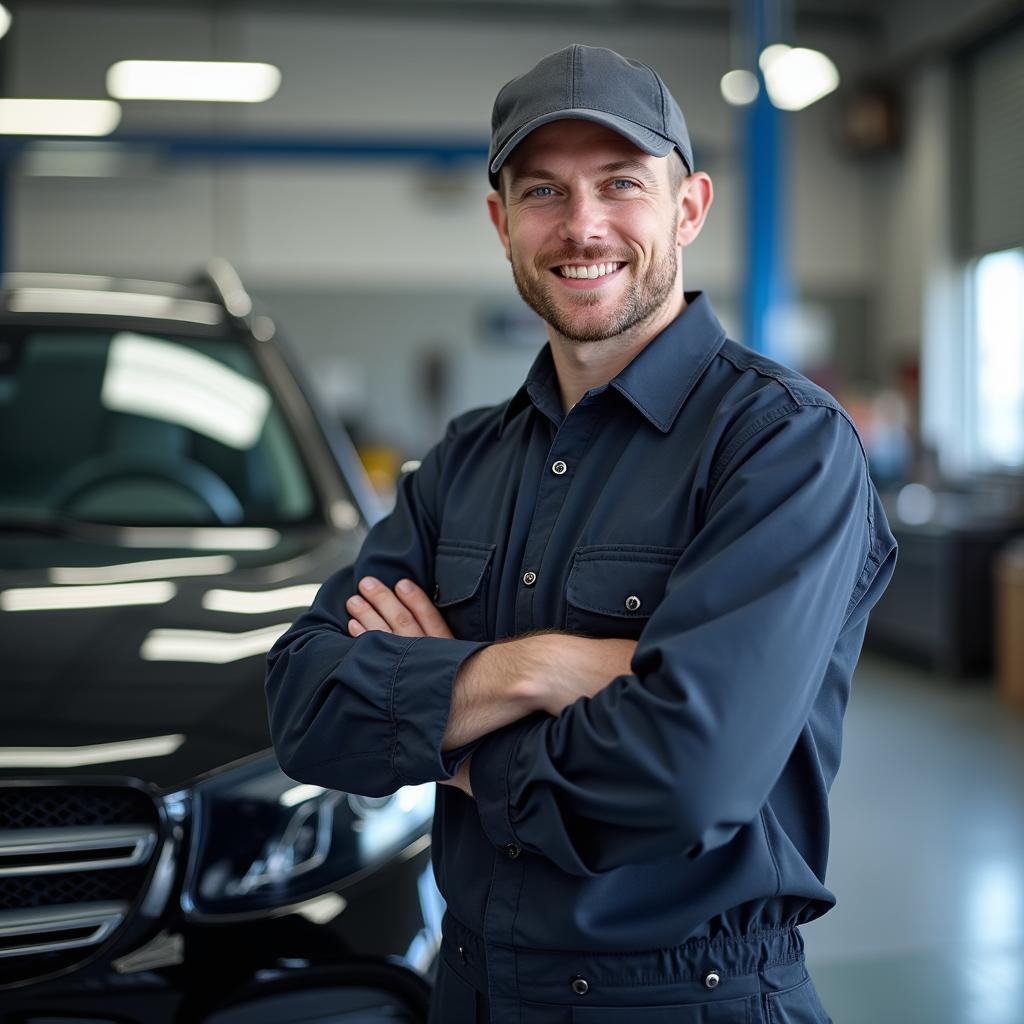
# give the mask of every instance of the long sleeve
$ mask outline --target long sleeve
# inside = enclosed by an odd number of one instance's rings
[[[418,470],[401,479],[394,511],[371,529],[354,564],[336,573],[323,584],[312,605],[269,651],[266,689],[271,734],[278,759],[286,773],[297,780],[366,795],[386,795],[405,785],[450,778],[452,765],[439,749],[449,716],[453,681],[463,661],[486,644],[456,639],[408,638],[373,630],[353,639],[348,633],[345,601],[356,592],[356,580],[372,574],[391,588],[405,575],[430,591],[438,532],[441,477],[447,438],[429,453]]]
[[[488,736],[475,752],[470,776],[484,830],[495,847],[511,845],[545,856],[569,873],[587,876],[623,865],[683,854],[695,857],[726,843],[759,813],[804,730],[843,629],[863,631],[863,617],[891,574],[895,547],[887,527],[875,532],[876,498],[856,431],[839,411],[823,406],[790,407],[763,418],[722,450],[708,484],[704,522],[672,570],[665,594],[641,634],[628,675],[620,676],[595,697],[577,701],[556,718],[535,716]]]

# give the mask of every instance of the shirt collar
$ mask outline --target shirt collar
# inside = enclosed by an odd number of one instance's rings
[[[663,433],[667,433],[697,381],[725,340],[726,334],[705,294],[701,292],[685,293],[688,305],[678,317],[650,341],[609,384],[618,391],[650,422]],[[556,372],[548,343],[540,350],[523,384],[506,404],[498,432],[500,437],[508,423],[529,401],[558,426],[563,418]]]

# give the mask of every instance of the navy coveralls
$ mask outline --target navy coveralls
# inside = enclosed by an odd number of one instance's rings
[[[896,548],[849,417],[830,395],[799,375],[728,340],[706,297],[695,292],[684,312],[608,384],[592,389],[565,415],[548,345],[510,402],[460,415],[414,473],[402,479],[395,511],[372,529],[354,565],[337,573],[270,653],[267,686],[273,741],[284,771],[301,781],[369,795],[449,777],[470,749],[473,800],[451,787],[438,787],[433,839],[435,874],[448,906],[433,1021],[460,1024],[489,1016],[493,1024],[827,1022],[804,968],[798,925],[822,915],[835,901],[824,882],[829,832],[827,796],[840,759],[841,724],[868,614],[891,576]],[[464,659],[493,640],[544,628],[639,640],[630,672],[556,717],[536,713],[458,751],[441,753],[453,680]],[[408,575],[431,593],[457,639],[406,638],[377,630],[349,638],[345,602],[365,574],[391,585]]]

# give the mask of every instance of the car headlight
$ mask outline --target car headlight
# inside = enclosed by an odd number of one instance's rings
[[[405,787],[390,797],[368,798],[297,783],[282,772],[273,756],[268,754],[229,768],[200,781],[192,791],[193,833],[182,898],[184,913],[193,918],[257,914],[309,899],[371,869],[395,855],[427,830],[434,808],[434,784]]]

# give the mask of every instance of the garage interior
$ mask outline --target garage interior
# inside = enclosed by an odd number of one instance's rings
[[[119,101],[119,123],[108,135],[84,139],[43,132],[0,134],[0,270],[182,281],[215,256],[227,259],[288,342],[329,415],[347,428],[386,506],[402,466],[421,458],[454,414],[506,399],[522,380],[545,338],[543,324],[520,302],[485,211],[487,135],[492,97],[500,85],[546,54],[575,41],[612,48],[657,67],[686,113],[698,167],[712,175],[717,196],[705,230],[684,256],[687,288],[707,291],[731,336],[799,369],[836,395],[857,421],[901,551],[892,585],[873,616],[846,720],[843,762],[832,796],[831,885],[837,908],[804,929],[811,973],[836,1024],[1024,1024],[1024,218],[1019,169],[1024,161],[1024,4],[1002,0],[778,0],[378,0],[374,3],[248,0],[103,0],[87,4],[6,0],[11,25],[0,42],[0,81],[5,98],[109,99],[107,69],[124,60],[254,61],[280,69],[280,87],[264,102]],[[839,87],[799,111],[769,110],[766,122],[723,98],[722,75],[752,65],[756,37],[821,50],[839,70]]]

